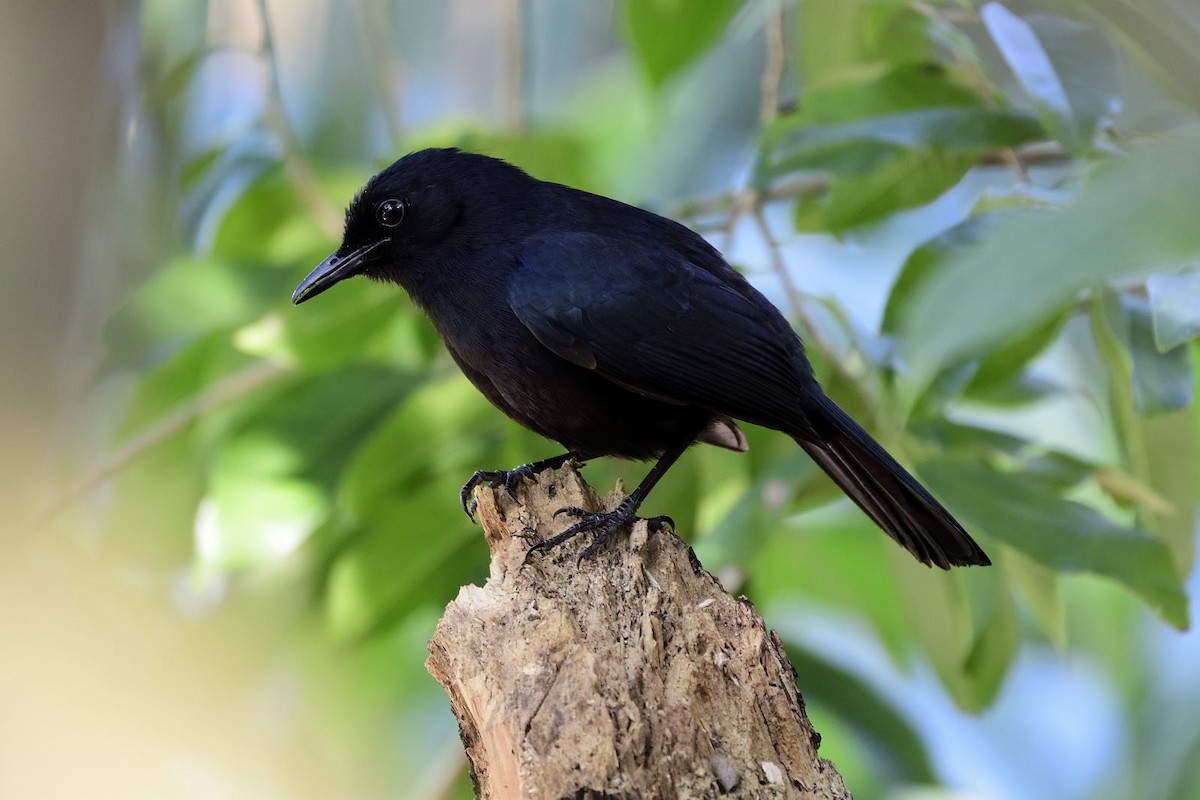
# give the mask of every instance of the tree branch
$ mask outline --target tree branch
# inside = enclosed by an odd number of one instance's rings
[[[404,126],[400,103],[401,89],[405,68],[404,61],[391,46],[390,35],[391,21],[388,16],[386,7],[376,0],[357,0],[353,5],[365,54],[378,90],[382,116],[387,129],[390,143],[389,153],[399,146],[404,137]]]
[[[522,0],[504,0],[500,12],[502,16],[503,36],[501,41],[502,51],[502,110],[506,128],[513,132],[522,132],[525,127],[525,90],[524,13]]]
[[[304,152],[302,144],[287,114],[283,99],[271,17],[265,0],[257,0],[257,9],[261,19],[262,33],[261,48],[265,58],[268,75],[267,106],[267,116],[273,123],[283,147],[283,166],[301,199],[324,233],[332,237],[339,236],[342,228],[342,215],[323,193],[318,180]]]
[[[570,465],[559,472],[546,471],[511,500],[503,489],[477,491],[479,517],[493,558],[486,586],[466,586],[448,607],[431,644],[427,667],[448,692],[470,762],[479,798],[640,797],[705,797],[726,794],[737,797],[850,798],[833,765],[816,754],[820,739],[808,721],[792,667],[776,634],[769,632],[749,602],[732,598],[699,564],[689,547],[668,531],[650,533],[643,520],[582,566],[575,562],[586,537],[524,562],[529,536],[550,536],[563,526],[553,512],[564,504],[594,509],[602,505]],[[606,498],[603,508],[614,508],[621,495]]]
[[[767,58],[761,81],[760,121],[765,127],[778,117],[779,109],[779,97],[786,65],[786,44],[784,32],[784,13],[782,2],[776,2],[770,13],[765,28]]]
[[[260,389],[288,372],[284,367],[269,361],[259,361],[218,381],[190,400],[177,407],[130,439],[82,477],[37,518],[32,527],[38,528],[50,523],[60,514],[154,447],[177,433],[202,416],[230,402]]]

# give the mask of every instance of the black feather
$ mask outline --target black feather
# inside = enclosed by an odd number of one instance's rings
[[[780,312],[699,235],[674,221],[610,199],[539,180],[500,160],[454,150],[428,150],[406,156],[370,180],[348,208],[343,245],[305,279],[292,298],[301,303],[354,273],[397,282],[429,316],[461,370],[492,403],[521,424],[560,443],[578,457],[615,456],[659,461],[619,511],[572,525],[554,544],[584,529],[596,531],[597,542],[631,517],[654,484],[694,440],[742,451],[747,445],[733,418],[790,433],[873,520],[926,565],[987,564],[988,559],[950,514],[869,436],[825,396],[815,380],[800,340]],[[385,226],[376,212],[388,200],[403,204],[403,219]]]
[[[820,393],[806,404],[806,417],[818,436],[809,438],[796,437],[797,441],[841,489],[888,534],[923,563],[947,569],[951,566],[988,565],[991,561],[949,512],[906,470],[852,419],[826,396]]]

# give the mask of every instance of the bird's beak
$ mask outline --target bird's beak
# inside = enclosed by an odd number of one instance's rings
[[[340,281],[360,272],[369,253],[391,240],[387,237],[344,254],[339,250],[324,260],[302,281],[293,294],[292,299],[293,304],[298,304],[319,294]]]

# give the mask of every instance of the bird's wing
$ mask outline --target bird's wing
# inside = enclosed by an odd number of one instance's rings
[[[588,233],[566,233],[531,241],[509,285],[509,300],[514,313],[542,344],[561,357],[637,392],[671,402],[696,406],[744,420],[787,430],[806,427],[800,401],[806,387],[807,367],[798,338],[770,303],[747,285],[735,286],[665,246]]]

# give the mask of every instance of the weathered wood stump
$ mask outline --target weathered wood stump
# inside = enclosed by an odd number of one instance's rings
[[[445,687],[458,720],[479,798],[658,798],[727,797],[850,798],[834,766],[817,755],[820,738],[808,722],[794,671],[780,643],[746,599],[733,599],[700,565],[689,547],[669,531],[649,532],[644,520],[635,524],[629,536],[619,533],[596,557],[577,566],[576,560],[589,535],[524,561],[531,537],[549,537],[566,524],[553,513],[568,504],[595,510],[601,503],[572,467],[541,473],[536,484],[526,483],[516,503],[502,490],[478,489],[479,517],[492,553],[490,576],[484,587],[466,586],[448,607],[429,646],[428,670]],[[602,507],[613,509],[622,495],[606,497]]]

